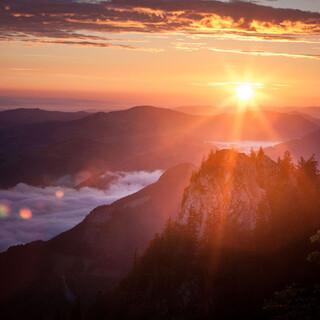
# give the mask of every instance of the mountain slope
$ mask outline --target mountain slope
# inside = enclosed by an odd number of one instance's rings
[[[261,110],[259,111],[247,111],[242,114],[238,113],[222,114],[213,117],[214,129],[214,138],[222,140],[258,140],[281,141],[301,137],[306,134],[317,130],[320,127],[312,121],[308,120],[304,116],[296,114],[291,114]]]
[[[32,301],[28,301],[28,307],[36,302],[38,313],[50,314],[53,310],[43,310],[39,304],[40,299],[54,299],[58,295],[62,305],[72,296],[79,298],[84,296],[93,298],[98,291],[110,287],[126,273],[134,258],[135,253],[143,251],[156,232],[160,232],[169,217],[175,217],[179,209],[183,191],[188,183],[193,167],[187,164],[183,164],[172,168],[163,174],[159,181],[130,196],[117,201],[113,204],[96,208],[76,227],[46,242],[38,241],[26,245],[13,247],[0,254],[0,280],[2,289],[0,293],[0,305],[6,304],[8,308],[0,312],[9,316],[4,312],[15,313],[10,307],[12,302],[15,306],[24,304],[26,295],[32,297]],[[53,301],[50,308],[56,308]]]
[[[198,163],[212,146],[205,141],[242,140],[279,140],[296,138],[319,128],[315,125],[301,116],[267,112],[246,112],[241,115],[237,114],[226,114],[215,116],[194,116],[167,109],[144,106],[125,110],[106,113],[97,113],[78,120],[63,122],[51,122],[34,124],[12,128],[2,129],[0,137],[0,187],[9,187],[21,182],[38,185],[44,185],[54,183],[56,179],[68,174],[72,175],[84,171],[94,174],[101,174],[107,170],[143,170],[164,169],[181,162],[189,162]]]
[[[62,122],[53,122],[20,127],[3,131],[0,137],[0,161],[1,187],[9,187],[21,181],[31,184],[40,185],[53,183],[56,179],[68,174],[75,174],[81,171],[103,174],[106,170],[150,170],[169,167],[182,162],[197,162],[209,148],[202,139],[193,136],[192,131],[200,119],[170,110],[150,107],[137,107],[129,110],[106,113],[97,113],[76,121]]]
[[[299,139],[292,140],[273,146],[275,147],[266,148],[266,152],[271,158],[276,159],[284,154],[285,151],[289,150],[295,160],[298,160],[301,156],[307,159],[311,157],[314,154],[317,160],[320,161],[320,131],[316,131],[309,134]]]
[[[276,163],[265,156],[262,151],[249,156],[230,150],[223,150],[211,154],[192,176],[190,183],[184,194],[181,213],[175,221],[170,221],[163,232],[153,239],[145,253],[134,264],[131,271],[112,294],[107,296],[99,303],[107,319],[152,319],[154,314],[160,319],[268,319],[262,308],[264,302],[279,288],[290,284],[294,281],[305,284],[319,280],[318,269],[314,269],[306,259],[310,251],[309,238],[320,225],[319,203],[320,188],[316,169],[311,176],[308,167],[296,169],[288,157]],[[284,307],[278,304],[279,309]]]
[[[223,110],[216,107],[208,106],[180,106],[182,107],[177,107],[172,110],[174,110],[188,114],[195,115],[211,116],[214,115],[221,113]]]
[[[15,126],[27,125],[46,122],[53,121],[68,121],[75,120],[86,117],[89,114],[86,112],[67,112],[53,111],[49,111],[38,109],[25,109],[21,108],[19,109],[5,110],[0,112],[0,128],[6,128]]]

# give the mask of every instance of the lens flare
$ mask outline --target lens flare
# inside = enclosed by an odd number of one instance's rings
[[[28,220],[32,218],[32,211],[28,208],[21,208],[19,212],[19,215],[22,219],[27,220]]]
[[[7,205],[3,203],[0,203],[0,218],[5,218],[9,216],[10,211],[10,207]]]
[[[60,190],[57,190],[55,193],[56,198],[58,199],[62,199],[63,198],[65,194],[64,195],[64,191]]]

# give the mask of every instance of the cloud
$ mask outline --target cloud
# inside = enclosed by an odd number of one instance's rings
[[[282,39],[294,41],[301,37],[320,35],[320,13],[288,9],[281,9],[240,1],[223,2],[211,0],[190,0],[186,1],[176,0],[169,1],[163,0],[129,0],[95,1],[49,0],[3,0],[0,6],[0,39],[5,40],[36,41],[43,38],[55,43],[106,47],[133,48],[116,44],[104,35],[108,33],[132,32],[147,33],[162,33],[207,34],[214,36],[233,35],[240,37],[254,37],[272,41]],[[91,32],[99,32],[102,36],[91,36]]]
[[[243,82],[223,81],[214,81],[216,82],[211,82],[203,84],[204,83],[196,83],[193,85],[201,86],[220,87],[225,87],[229,88],[231,87],[235,87],[243,83]],[[286,83],[270,83],[269,82],[268,87],[273,88],[278,88],[289,87],[290,85]],[[266,86],[266,84],[265,83],[257,82],[250,82],[250,85],[256,88],[262,88]]]
[[[214,87],[232,87],[237,86],[243,83],[241,82],[223,81],[215,81],[217,82],[212,82],[208,83],[209,86]],[[257,82],[250,82],[250,86],[251,85],[256,88],[261,88],[265,85],[263,83]]]
[[[130,172],[118,172],[114,174],[116,178],[106,190],[101,190],[86,187],[78,190],[72,188],[52,187],[41,188],[23,184],[19,184],[15,187],[9,190],[0,190],[0,251],[4,250],[10,246],[35,240],[46,240],[66,230],[71,228],[82,220],[91,210],[100,205],[108,204],[127,195],[131,194],[156,181],[163,172],[160,170],[149,172],[144,171]],[[31,211],[32,217],[29,216]]]
[[[201,50],[207,50],[218,53],[228,53],[233,54],[248,55],[264,57],[282,57],[298,59],[320,60],[320,54],[299,53],[281,52],[276,51],[258,50],[233,49],[229,49],[216,47],[211,47],[204,43],[190,42],[177,42],[173,45],[177,50],[181,50],[185,51],[190,52]]]
[[[266,149],[264,148],[272,147],[282,142],[278,141],[208,141],[207,143],[211,144],[218,148],[219,149],[233,149],[249,154],[252,150],[257,151],[261,148]]]
[[[209,48],[210,51],[221,53],[228,53],[245,55],[249,55],[267,57],[283,57],[299,59],[303,59],[320,60],[320,55],[306,54],[291,53],[283,52],[263,51],[261,50],[249,50],[231,49],[213,48]]]

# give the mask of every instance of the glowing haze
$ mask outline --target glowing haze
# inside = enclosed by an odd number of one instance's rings
[[[227,1],[193,0],[183,1],[149,0],[78,1],[66,0],[5,0],[0,2],[0,61],[1,71],[0,94],[2,98],[25,96],[42,99],[48,97],[75,99],[92,99],[104,101],[110,106],[127,106],[137,104],[152,104],[161,106],[196,105],[232,106],[239,100],[248,100],[254,96],[255,103],[262,105],[282,106],[297,105],[303,106],[320,104],[320,94],[318,89],[320,85],[320,7],[317,1],[290,1],[286,0],[272,1]]]

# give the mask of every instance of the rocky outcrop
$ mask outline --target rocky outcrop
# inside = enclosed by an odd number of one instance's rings
[[[196,219],[200,233],[209,221],[221,221],[248,230],[253,230],[256,226],[260,209],[262,206],[266,206],[266,191],[260,182],[259,177],[261,170],[268,171],[271,177],[275,165],[271,160],[265,157],[260,163],[260,167],[258,168],[256,161],[248,156],[232,150],[222,150],[214,154],[210,154],[208,158],[197,172],[193,174],[190,185],[185,192],[181,211],[179,218],[182,223],[186,223],[191,215]]]

